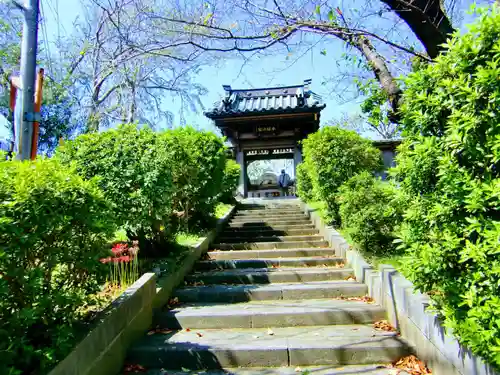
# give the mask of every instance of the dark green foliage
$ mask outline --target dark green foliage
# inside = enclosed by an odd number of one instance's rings
[[[323,201],[327,204],[328,215],[332,222],[339,224],[338,205],[336,198],[340,186],[351,177],[362,171],[375,171],[381,169],[383,165],[380,151],[373,146],[369,140],[363,138],[355,132],[335,127],[326,127],[310,135],[303,141],[304,167],[310,177],[313,188],[314,198]]]
[[[171,162],[169,166],[172,175],[173,189],[172,205],[175,211],[180,213],[183,220],[184,229],[188,230],[189,221],[194,222],[203,222],[213,217],[214,212],[222,186],[226,162],[226,149],[223,143],[223,139],[210,132],[199,131],[191,127],[184,127],[164,132],[159,135],[161,147],[169,152]]]
[[[407,78],[402,112],[404,133],[408,138],[397,159],[398,166],[394,172],[396,178],[400,180],[403,191],[411,197],[401,232],[403,244],[412,257],[405,270],[405,274],[422,291],[430,294],[447,327],[451,328],[462,343],[494,365],[500,368],[500,191],[500,40],[500,11],[495,7],[488,12],[484,11],[478,22],[463,36],[456,35],[450,43],[448,54],[438,57],[436,64],[422,67]]]
[[[398,196],[397,188],[389,182],[384,181],[368,172],[362,172],[350,179],[341,186],[338,197],[339,211],[343,228],[345,232],[361,251],[370,256],[390,255],[398,252],[393,242],[396,237],[395,233],[402,220],[404,206]]]
[[[166,239],[171,238],[172,232],[169,221],[171,216],[173,195],[172,171],[175,156],[165,148],[164,143],[160,142],[158,135],[148,128],[139,129],[134,125],[123,125],[115,129],[109,130],[104,132],[84,134],[71,141],[67,142],[57,150],[57,157],[67,165],[74,165],[79,173],[86,179],[98,177],[99,184],[107,199],[111,202],[117,222],[126,229],[131,237],[137,237],[142,240],[147,239],[162,244]]]
[[[108,253],[104,252],[105,241],[114,231],[113,219],[108,205],[94,181],[84,181],[70,168],[61,165],[54,160],[39,160],[32,162],[0,161],[0,365],[0,374],[41,374],[65,356],[75,342],[75,324],[80,317],[79,310],[89,300],[89,296],[97,292],[104,280],[106,269],[98,260]]]
[[[239,183],[241,171],[240,165],[235,161],[231,159],[228,159],[225,167],[223,179],[221,192],[219,198],[220,202],[229,204],[234,203],[234,196]]]
[[[307,171],[306,166],[303,162],[297,166],[296,170],[297,190],[298,196],[305,201],[309,201],[313,199],[313,188],[311,179]]]

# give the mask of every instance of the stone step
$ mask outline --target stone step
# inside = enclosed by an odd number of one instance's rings
[[[287,327],[304,326],[359,324],[369,324],[385,318],[385,310],[379,305],[356,301],[319,299],[321,300],[300,300],[264,301],[233,304],[199,304],[199,303],[183,305],[172,310],[158,313],[155,317],[155,325],[165,329],[209,329]]]
[[[146,375],[300,375],[304,374],[319,375],[395,375],[394,369],[389,368],[389,364],[369,364],[371,365],[325,366],[303,366],[298,369],[294,366],[289,367],[267,368],[254,367],[252,368],[241,368],[218,370],[208,370],[204,371],[196,370],[190,371],[186,369],[182,371],[159,369],[151,369],[144,373]],[[410,375],[408,372],[402,371],[397,375]]]
[[[224,228],[224,232],[252,232],[252,233],[264,231],[284,231],[302,229],[315,229],[314,224],[310,223],[304,224],[300,224],[284,225],[280,224],[266,225],[254,225],[246,226],[242,225],[228,226]]]
[[[180,302],[199,302],[228,303],[269,300],[311,299],[328,298],[333,298],[342,296],[349,297],[365,296],[367,292],[367,285],[353,281],[318,281],[316,282],[294,283],[286,283],[262,285],[217,285],[184,287],[177,289],[174,293],[174,297],[178,297]]]
[[[233,219],[243,220],[252,219],[273,218],[286,217],[309,217],[302,212],[298,211],[287,211],[283,212],[275,211],[276,212],[258,213],[246,214],[236,213],[233,217]]]
[[[236,211],[235,216],[252,216],[269,215],[273,215],[289,213],[300,214],[304,214],[304,210],[303,210],[299,208],[275,208],[277,209],[273,209],[251,210],[240,210]]]
[[[292,267],[315,267],[322,266],[324,267],[342,265],[344,262],[344,258],[320,257],[313,258],[309,257],[301,257],[299,258],[281,258],[257,259],[223,260],[216,260],[198,261],[195,265],[195,270],[201,271],[221,269],[231,269],[254,268],[269,268]]]
[[[253,243],[258,242],[284,242],[307,241],[322,240],[325,238],[317,233],[312,235],[285,236],[263,236],[259,237],[257,236],[249,237],[251,236],[242,237],[235,235],[219,237],[219,243],[242,243],[249,242]]]
[[[265,229],[263,230],[248,228],[250,229],[242,228],[240,231],[239,228],[233,228],[224,230],[221,234],[220,239],[235,236],[246,239],[274,236],[314,235],[319,233],[319,230],[312,228],[300,228],[300,227],[296,229],[280,230]]]
[[[193,369],[217,369],[237,367],[269,367],[292,366],[339,365],[386,363],[395,361],[409,352],[408,347],[405,342],[393,333],[381,332],[365,325],[347,325],[341,326],[295,327],[273,329],[271,334],[265,329],[186,330],[152,334],[147,336],[130,349],[128,361],[139,364],[147,368]]]
[[[310,248],[312,247],[325,248],[329,246],[328,241],[316,239],[299,241],[277,242],[259,242],[251,243],[253,242],[237,243],[224,243],[214,244],[211,249],[220,250],[252,250],[257,249],[268,250],[277,249]]]
[[[280,283],[305,282],[335,280],[344,280],[354,275],[353,269],[349,268],[304,268],[284,268],[240,269],[220,270],[201,272],[191,274],[185,278],[186,282],[191,283],[203,283],[204,285],[219,284],[261,284]]]
[[[249,228],[258,228],[262,229],[266,228],[275,229],[279,229],[283,227],[295,226],[302,227],[312,224],[309,219],[303,219],[299,220],[287,220],[281,221],[277,220],[273,221],[249,222],[230,222],[227,227],[234,228],[242,228],[240,227]]]
[[[271,250],[233,250],[211,251],[207,253],[210,259],[217,260],[227,260],[250,259],[277,258],[286,258],[309,257],[335,257],[335,249],[331,248],[305,248],[299,249],[295,248],[293,249]]]
[[[273,216],[251,217],[236,217],[231,220],[231,223],[237,224],[238,223],[253,223],[268,222],[266,223],[273,222],[280,222],[299,221],[310,222],[310,219],[304,215],[301,214],[297,215],[279,215]]]
[[[243,211],[256,210],[262,210],[283,209],[302,209],[301,205],[295,202],[293,204],[292,202],[288,202],[284,204],[282,204],[275,202],[276,203],[258,204],[241,204],[237,207],[239,212]]]

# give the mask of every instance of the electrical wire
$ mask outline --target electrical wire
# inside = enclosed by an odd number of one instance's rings
[[[48,39],[48,36],[46,22],[47,16],[46,18],[46,13],[43,6],[43,2],[40,2],[41,18],[42,18],[41,27],[43,39],[43,43],[45,48],[45,56],[47,60],[47,62],[49,73],[51,77],[55,77],[51,58],[50,47]]]

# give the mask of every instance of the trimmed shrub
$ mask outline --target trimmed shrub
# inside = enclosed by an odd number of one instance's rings
[[[338,197],[339,211],[343,229],[361,251],[368,255],[381,255],[394,254],[398,252],[393,242],[396,238],[396,232],[402,220],[403,208],[404,206],[398,196],[397,188],[392,184],[382,180],[365,171],[351,178],[340,187]]]
[[[297,166],[296,170],[297,178],[296,176],[297,184],[297,192],[299,196],[305,201],[311,201],[313,198],[313,188],[311,179],[307,171],[306,166],[303,162]]]
[[[219,198],[220,202],[229,204],[235,202],[235,193],[238,187],[241,171],[240,165],[235,161],[231,159],[228,159],[225,168],[224,172],[221,192]]]
[[[106,241],[114,231],[113,219],[107,202],[94,181],[85,181],[70,168],[60,165],[56,160],[38,160],[34,162],[0,161],[0,351],[1,355],[0,374],[34,374],[43,373],[67,354],[75,342],[75,326],[80,316],[79,311],[99,289],[105,278],[107,268],[98,260],[110,253],[104,249]]]
[[[482,11],[479,19],[465,35],[456,34],[449,43],[447,54],[438,57],[435,64],[421,67],[407,78],[402,110],[404,134],[409,138],[397,160],[398,166],[394,173],[401,182],[402,189],[412,197],[401,231],[401,238],[411,257],[411,261],[404,270],[407,277],[423,292],[429,293],[446,326],[451,328],[459,341],[500,369],[500,326],[498,316],[500,309],[500,159],[500,37],[500,12],[498,7]]]
[[[338,205],[336,198],[340,186],[351,177],[362,171],[379,171],[383,165],[380,151],[374,147],[370,141],[363,138],[355,132],[335,127],[326,127],[310,135],[303,141],[304,167],[312,182],[314,198],[325,202],[327,206],[327,214],[333,223],[340,224]]]
[[[194,224],[204,224],[205,221],[213,219],[214,213],[222,186],[226,162],[226,148],[223,143],[223,139],[211,132],[205,131],[199,131],[191,127],[182,127],[160,133],[161,147],[168,151],[171,156],[170,168],[174,186],[172,201],[173,208],[183,219],[184,230],[189,230],[188,226],[190,221]]]
[[[115,217],[120,226],[124,227],[131,238],[139,238],[141,242],[141,249],[144,250],[144,240],[148,239],[156,243],[162,243],[173,235],[170,223],[174,187],[172,181],[172,170],[175,157],[159,142],[157,133],[148,128],[139,129],[134,125],[123,125],[105,132],[84,134],[78,137],[73,141],[68,141],[62,146],[57,149],[56,156],[67,165],[74,165],[80,175],[87,179],[98,177],[99,185],[112,205]]]

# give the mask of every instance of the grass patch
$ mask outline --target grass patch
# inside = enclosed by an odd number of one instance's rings
[[[307,202],[308,205],[317,212],[323,220],[323,221],[327,222],[327,207],[325,202],[319,201],[310,201],[312,202]]]
[[[215,218],[218,219],[222,218],[231,208],[233,206],[229,204],[220,203],[216,206],[215,211]]]
[[[191,247],[195,245],[199,242],[201,241],[204,236],[202,233],[194,233],[180,232],[176,234],[175,243],[183,247]]]
[[[125,229],[121,228],[117,230],[116,230],[112,238],[111,243],[124,242],[128,242],[129,240]]]
[[[361,251],[358,249],[366,261],[370,264],[375,268],[377,268],[383,264],[390,265],[397,270],[401,267],[403,262],[405,259],[405,254],[387,254],[378,256]],[[357,249],[356,245],[348,235],[340,228],[335,228],[346,240],[352,247]]]

